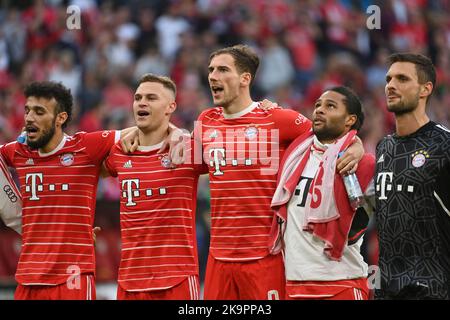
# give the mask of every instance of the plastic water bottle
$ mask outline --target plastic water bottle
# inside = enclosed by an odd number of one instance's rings
[[[22,144],[26,144],[27,136],[27,135],[26,131],[24,131],[17,137],[17,141]]]
[[[359,207],[364,203],[364,196],[361,189],[358,179],[355,173],[351,173],[353,174],[344,175],[343,178],[344,184],[347,192],[351,207],[356,210]],[[339,152],[339,157],[341,157],[343,153],[342,151],[340,154]]]

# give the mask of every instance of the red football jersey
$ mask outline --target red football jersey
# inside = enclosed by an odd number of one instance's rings
[[[157,154],[161,144],[155,146],[141,147],[135,152],[131,154],[124,154],[119,145],[114,146],[105,163],[111,175],[118,176],[121,188],[120,215],[122,247],[118,283],[125,291],[147,291],[168,289],[178,284],[192,275],[198,275],[198,262],[195,227],[197,185],[199,175],[203,168],[203,173],[207,173],[207,168],[201,165],[186,164],[171,168],[168,154]]]
[[[291,141],[311,128],[311,121],[295,111],[287,109],[274,109],[267,111],[262,110],[258,103],[254,102],[247,108],[235,115],[225,115],[221,107],[212,108],[204,111],[198,118],[202,125],[196,127],[194,135],[202,137],[203,157],[209,168],[211,199],[211,233],[210,252],[215,259],[233,261],[241,261],[259,259],[268,255],[268,241],[273,215],[270,206],[271,200],[276,188],[278,166],[284,151]]]
[[[20,189],[23,198],[22,247],[16,274],[17,282],[24,285],[54,285],[63,283],[80,274],[95,273],[95,259],[92,232],[95,209],[97,185],[102,161],[121,134],[117,131],[104,131],[91,133],[78,133],[73,136],[65,136],[59,145],[50,153],[42,154],[37,150],[32,150],[23,144],[12,142],[0,148],[0,152],[9,166],[16,168],[19,177]]]

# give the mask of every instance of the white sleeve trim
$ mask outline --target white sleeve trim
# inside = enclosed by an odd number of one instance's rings
[[[448,215],[450,216],[450,210],[447,208],[446,207],[441,199],[438,194],[435,191],[433,192],[435,197],[438,201],[442,207],[443,209],[447,214]]]

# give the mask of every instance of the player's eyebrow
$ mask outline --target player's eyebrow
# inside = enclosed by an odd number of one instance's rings
[[[404,73],[398,73],[394,74],[387,74],[386,77],[386,82],[389,82],[392,78],[403,79],[413,79],[410,76]]]
[[[30,106],[26,104],[24,107],[26,109],[35,109],[43,111],[47,110],[47,108],[43,107],[45,106],[39,105],[32,105]]]
[[[338,103],[338,102],[330,98],[326,99],[324,99],[323,102],[326,103],[330,103],[334,105],[337,105]],[[317,105],[317,104],[322,102],[322,99],[317,99],[315,103],[313,104],[316,105]]]

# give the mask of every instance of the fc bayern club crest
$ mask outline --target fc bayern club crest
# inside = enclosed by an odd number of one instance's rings
[[[254,126],[250,126],[245,129],[245,135],[247,139],[251,140],[255,139],[258,133],[258,129]]]
[[[60,161],[63,166],[69,166],[73,164],[74,162],[74,155],[71,153],[65,153],[60,157]]]
[[[416,168],[418,168],[424,165],[426,161],[427,158],[429,158],[429,154],[425,151],[423,150],[419,150],[421,151],[416,151],[412,156],[412,165]]]
[[[172,163],[168,155],[164,155],[161,159],[161,165],[166,168],[170,168],[172,167]]]

